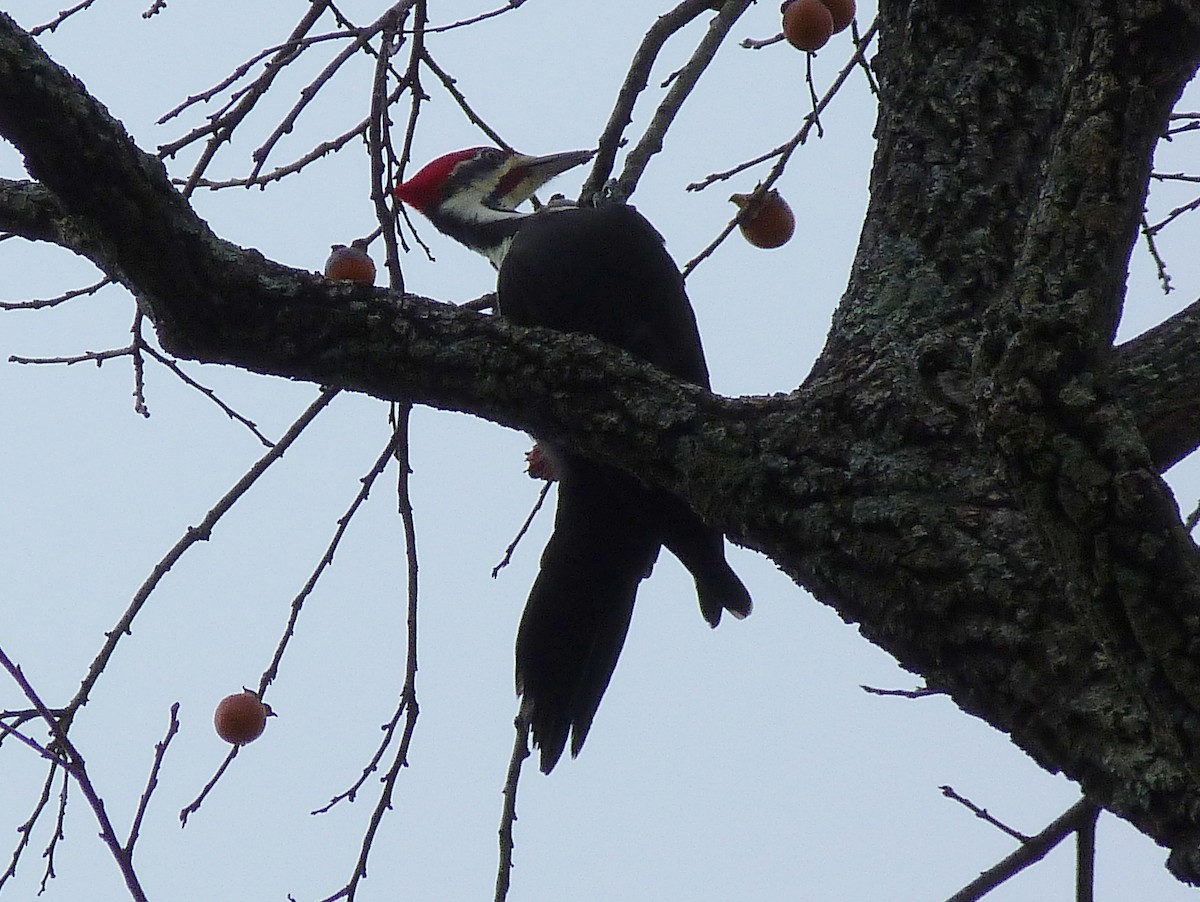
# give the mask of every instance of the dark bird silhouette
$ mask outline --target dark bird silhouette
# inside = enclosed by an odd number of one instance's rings
[[[442,232],[489,258],[498,270],[497,296],[500,313],[518,323],[593,335],[692,383],[709,388],[709,376],[695,319],[679,272],[654,227],[632,207],[615,203],[590,208],[556,203],[532,213],[515,209],[555,175],[592,158],[588,151],[533,157],[484,146],[441,156],[395,190],[398,198],[421,212]],[[638,586],[650,573],[664,544],[692,573],[703,617],[715,628],[724,609],[740,619],[751,613],[750,595],[726,561],[722,532],[705,524],[681,499],[666,491],[648,487],[624,471],[544,440],[541,445],[559,481],[555,524],[522,617],[516,644],[516,682],[541,760],[541,770],[549,774],[570,740],[572,757],[579,753],[614,669],[628,630]]]

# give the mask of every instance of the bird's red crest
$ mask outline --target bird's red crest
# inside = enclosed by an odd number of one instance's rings
[[[483,148],[476,147],[446,154],[430,162],[409,180],[396,186],[394,190],[395,196],[401,201],[422,212],[437,205],[442,200],[442,191],[447,179],[456,166],[472,157]]]

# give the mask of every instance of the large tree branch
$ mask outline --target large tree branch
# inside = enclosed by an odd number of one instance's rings
[[[984,377],[976,382],[981,423],[1027,513],[1058,558],[1064,582],[1064,601],[1087,627],[1123,685],[1148,714],[1144,727],[1162,759],[1176,759],[1194,776],[1200,745],[1200,671],[1193,642],[1200,613],[1200,558],[1128,412],[1112,397],[1106,371],[1123,295],[1129,252],[1136,237],[1154,144],[1197,61],[1196,36],[1172,10],[1141,5],[1095,7],[1071,36],[1059,105],[1062,110],[1046,155],[1044,185],[1031,211],[1011,281],[989,304],[988,327],[976,363]],[[1194,880],[1200,867],[1194,812],[1185,808],[1163,813],[1166,828],[1189,839],[1173,849],[1172,866]],[[1119,808],[1134,800],[1115,798]]]
[[[1040,666],[1071,683],[1063,699],[1049,679],[1040,690],[1057,715],[1033,716],[1014,708],[1008,723],[1018,741],[1035,754],[1042,739],[1025,733],[1050,729],[1101,679],[1103,701],[1070,729],[1058,728],[1059,765],[1103,801],[1158,837],[1173,836],[1176,872],[1196,879],[1194,807],[1146,806],[1143,799],[1197,778],[1191,746],[1168,727],[1196,707],[1193,669],[1183,652],[1196,635],[1194,555],[1165,489],[1156,482],[1144,445],[1104,389],[1108,350],[1151,148],[1162,129],[1162,118],[1195,65],[1197,38],[1167,6],[1122,4],[1022,5],[1018,17],[1000,4],[882,4],[879,68],[882,97],[872,201],[849,292],[815,376],[854,394],[852,416],[869,432],[910,452],[922,426],[937,425],[946,447],[969,455],[979,421],[986,425],[974,470],[997,504],[1020,512],[1030,533],[1009,532],[1009,538],[1043,543],[1036,555],[1050,568],[1042,602],[1003,591],[988,599],[1027,635],[1042,633],[1040,664],[1022,647],[986,703],[989,721],[1002,726],[1000,706],[1025,666]],[[959,703],[980,692],[984,683],[960,684],[967,668],[946,668]],[[1067,370],[1087,366],[1081,390],[1065,393]],[[978,628],[962,610],[951,630]],[[1064,614],[1082,633],[1052,626]],[[930,470],[944,480],[954,469],[945,465]],[[986,480],[1004,466],[1004,483]],[[898,630],[917,621],[905,611]]]
[[[1117,348],[1113,358],[1112,391],[1134,417],[1157,471],[1163,472],[1200,446],[1200,302],[1195,302],[1165,322]]]

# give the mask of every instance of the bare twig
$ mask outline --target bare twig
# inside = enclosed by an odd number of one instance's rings
[[[216,405],[231,419],[242,424],[266,447],[273,447],[274,443],[267,438],[258,428],[255,423],[229,406],[217,395],[215,391],[202,384],[184,372],[178,362],[160,353],[147,344],[143,349],[146,354],[170,371],[186,385],[198,391]]]
[[[517,819],[516,804],[518,785],[523,762],[530,756],[528,741],[530,729],[527,705],[523,702],[514,721],[515,736],[503,790],[504,801],[499,832],[499,860],[494,898],[495,902],[505,902],[510,886],[514,846],[514,826]]]
[[[180,703],[175,701],[170,708],[170,719],[167,732],[163,739],[155,745],[155,754],[145,789],[140,797],[125,846],[126,852],[131,861],[136,842],[139,837],[142,823],[152,795],[158,784],[158,777],[169,744],[179,731],[180,725],[178,719]]]
[[[222,144],[230,140],[234,131],[267,92],[275,79],[303,49],[299,44],[327,8],[330,0],[312,0],[310,7],[284,43],[283,48],[266,65],[263,72],[232,107],[213,119],[209,125],[195,131],[177,141],[159,148],[159,156],[169,156],[207,134],[211,136],[194,167],[183,190],[185,196],[190,196]]]
[[[1019,841],[1024,843],[1030,841],[1030,837],[1008,826],[991,815],[987,810],[976,805],[968,799],[960,795],[951,787],[946,784],[939,788],[945,796],[961,804],[973,813],[977,817],[996,827]]]
[[[814,53],[805,53],[805,82],[809,95],[813,125],[816,129],[818,138],[824,138],[824,130],[821,123],[819,106],[820,100],[817,95],[813,72]]]
[[[1025,840],[1018,849],[950,897],[946,902],[974,902],[1020,871],[1042,859],[1062,840],[1094,820],[1099,809],[1087,799],[1082,799],[1038,834]]]
[[[233,745],[213,776],[205,785],[195,799],[180,811],[179,816],[181,827],[186,827],[190,815],[198,811],[204,801],[217,784],[236,757],[242,746],[238,745]]]
[[[1094,894],[1096,827],[1100,811],[1099,807],[1092,805],[1080,812],[1077,826],[1076,873],[1076,902],[1093,902]]]
[[[1164,261],[1158,249],[1155,235],[1151,231],[1145,215],[1141,219],[1141,230],[1146,242],[1148,250],[1155,264],[1158,278],[1164,294],[1170,293],[1173,289],[1171,278]]]
[[[22,854],[29,845],[33,829],[49,802],[50,795],[55,777],[61,772],[56,762],[50,767],[40,795],[29,818],[15,829],[20,837],[17,845],[12,854],[9,865],[4,872],[0,874],[0,891],[5,883],[15,875]],[[56,842],[57,835],[51,839],[52,843]]]
[[[30,35],[36,37],[46,32],[53,32],[64,22],[72,16],[91,7],[97,0],[83,0],[81,2],[72,7],[60,11],[56,17],[51,21],[33,28],[29,30]]]
[[[443,32],[469,26],[519,8],[526,0],[508,0],[505,6],[480,14],[470,18],[439,26],[430,26],[425,29],[426,33]]]
[[[352,804],[357,798],[358,793],[369,777],[377,771],[384,755],[394,739],[400,722],[406,711],[405,701],[402,695],[388,722],[382,725],[383,736],[375,752],[362,770],[358,778],[346,789],[334,796],[324,805],[311,811],[310,815],[319,815],[327,813],[344,800]]]
[[[143,352],[146,344],[141,331],[143,320],[142,310],[139,306],[135,311],[133,323],[131,329],[132,340],[130,345],[134,379],[134,411],[145,418],[149,418],[150,414],[145,399],[144,364]]]
[[[51,298],[26,300],[28,301],[12,302],[0,301],[0,310],[35,309],[42,309],[56,306],[78,297],[92,295],[113,282],[113,278],[105,277],[95,284],[81,288],[72,290]]]
[[[395,23],[396,32],[390,29],[384,31],[375,68],[371,96],[371,109],[368,117],[367,146],[370,163],[371,197],[385,250],[385,266],[391,288],[402,294],[404,289],[403,273],[400,265],[396,226],[395,201],[391,188],[391,175],[396,169],[395,151],[392,143],[389,111],[393,101],[406,86],[404,79],[390,98],[387,89],[388,74],[392,71],[390,61],[397,37],[397,31],[404,25],[402,19]]]
[[[132,863],[131,856],[118,839],[105,805],[87,771],[85,760],[70,740],[66,731],[66,717],[60,718],[49,710],[19,667],[0,648],[0,667],[4,668],[18,685],[25,697],[38,711],[53,735],[55,747],[62,751],[64,769],[72,776],[89,804],[100,828],[101,839],[109,849],[135,902],[146,902],[146,897]]]
[[[1163,220],[1148,227],[1146,230],[1148,235],[1155,235],[1176,220],[1181,217],[1200,208],[1200,197],[1196,197],[1192,201],[1171,210]]]
[[[674,121],[680,109],[709,65],[735,23],[754,0],[728,0],[712,20],[706,33],[697,45],[689,61],[679,72],[665,96],[656,109],[642,137],[626,156],[623,170],[617,181],[615,194],[622,199],[632,195],[651,158],[661,150],[666,133]]]
[[[252,67],[267,57],[285,51],[289,52],[294,61],[299,52],[319,43],[335,40],[345,40],[354,36],[344,31],[330,33],[291,40],[263,49],[237,67],[228,75],[215,85],[201,92],[189,96],[175,107],[165,113],[155,123],[159,125],[163,125],[198,103],[206,103],[244,77]],[[165,146],[159,150],[168,155],[182,148],[185,144],[177,143]],[[192,141],[200,136],[193,132]]]
[[[340,151],[356,138],[361,138],[369,125],[365,118],[352,128],[337,137],[321,142],[304,154],[289,163],[281,165],[267,172],[249,176],[231,178],[222,180],[198,179],[194,181],[195,186],[215,191],[235,187],[262,187],[291,175],[298,173],[311,163],[329,154]],[[182,185],[192,184],[191,179],[172,179],[174,184]]]
[[[56,853],[59,845],[65,838],[65,821],[68,804],[70,781],[69,772],[65,767],[60,770],[62,775],[54,827],[49,841],[42,854],[46,864],[40,886],[40,892],[45,892],[48,882],[56,876],[54,865]],[[51,774],[55,773],[52,768]]]
[[[687,185],[687,191],[703,190],[718,181],[726,180],[743,171],[769,159],[776,158],[775,163],[766,177],[755,190],[747,206],[771,189],[782,174],[792,154],[806,140],[811,129],[818,123],[820,114],[829,104],[853,71],[864,58],[864,54],[877,31],[877,20],[871,24],[856,45],[855,51],[834,80],[829,88],[805,118],[800,129],[791,139],[766,153],[723,172],[711,174],[699,182]],[[719,247],[739,223],[736,214],[715,238],[683,267],[683,275],[687,276]]]
[[[1158,181],[1179,181],[1189,183],[1200,183],[1200,175],[1182,172],[1168,173],[1151,172],[1150,179]]]
[[[429,99],[421,84],[420,71],[427,55],[425,48],[425,29],[428,20],[426,0],[418,0],[413,8],[413,27],[410,33],[411,37],[408,66],[402,80],[408,87],[410,94],[410,105],[402,144],[396,167],[396,179],[402,178],[406,168],[411,159],[412,145],[422,103]],[[399,210],[414,240],[430,260],[434,259],[432,252],[417,232],[406,209],[401,205]],[[401,235],[401,245],[407,248]]]
[[[72,365],[84,362],[94,362],[99,367],[107,360],[128,356],[132,359],[134,379],[134,411],[147,418],[150,415],[145,403],[144,386],[144,361],[142,355],[147,346],[141,334],[143,316],[140,309],[136,310],[131,330],[132,338],[130,344],[122,348],[99,351],[89,351],[78,355],[38,358],[13,355],[9,356],[9,362],[30,365],[48,365],[53,364]]]
[[[912,699],[929,697],[944,694],[944,691],[923,687],[909,690],[899,689],[886,689],[874,687],[866,685],[860,685],[861,689],[870,694],[881,696],[903,697]]]
[[[81,354],[67,356],[45,357],[27,357],[19,355],[10,355],[8,362],[26,365],[51,365],[60,364],[68,366],[85,362],[94,362],[99,366],[108,360],[132,355],[134,350],[132,344],[121,348],[111,349],[100,351],[88,351]]]
[[[300,91],[300,98],[285,115],[263,144],[253,151],[251,156],[255,163],[250,175],[250,181],[257,178],[276,144],[287,134],[293,130],[300,116],[311,102],[347,61],[361,51],[370,52],[369,40],[386,31],[394,31],[397,23],[403,19],[414,0],[402,0],[388,9],[370,25],[359,29],[352,44],[342,49],[309,84]]]
[[[508,565],[516,548],[527,532],[537,514],[543,505],[552,484],[550,481],[546,481],[541,490],[536,502],[512,541],[506,548],[503,558],[490,572],[493,579],[497,578],[499,571]]]
[[[785,40],[784,34],[780,32],[772,37],[764,39],[758,39],[746,38],[741,41],[739,45],[742,49],[758,50],[768,47]]]
[[[617,152],[624,142],[624,131],[632,120],[632,113],[639,95],[647,87],[651,70],[667,40],[703,13],[710,7],[702,0],[684,0],[672,10],[660,16],[647,31],[633,57],[607,123],[598,140],[597,151],[590,171],[581,189],[580,202],[584,202],[600,191],[612,173]]]
[[[283,633],[271,660],[260,679],[257,692],[260,699],[264,697],[267,689],[277,677],[284,653],[293,636],[304,604],[313,591],[322,574],[332,564],[335,553],[356,513],[367,499],[376,479],[383,472],[398,446],[404,441],[404,435],[396,430],[367,473],[361,478],[359,491],[343,515],[337,519],[337,527],[325,551],[300,591],[292,601],[288,620]]]
[[[397,484],[398,511],[404,524],[405,554],[407,565],[407,642],[405,679],[397,712],[405,711],[405,721],[395,756],[382,781],[383,787],[364,834],[355,868],[350,879],[342,889],[321,901],[326,902],[342,899],[353,902],[359,883],[366,876],[368,859],[373,843],[386,812],[391,809],[394,790],[401,770],[407,766],[407,757],[419,714],[419,707],[416,694],[417,652],[418,564],[415,525],[409,489],[410,469],[408,435],[411,405],[397,405],[394,410],[395,435],[403,438],[395,447],[394,454],[399,465]]]
[[[308,425],[338,394],[337,390],[324,389],[294,423],[276,445],[260,458],[210,510],[196,527],[188,527],[184,534],[157,564],[138,590],[129,605],[107,637],[103,646],[91,665],[76,694],[67,706],[62,720],[64,733],[79,709],[87,703],[90,693],[115,651],[122,637],[131,633],[132,623],[160,581],[187,550],[200,541],[207,541],[216,525],[224,515],[253,485],[261,475],[287,451]]]

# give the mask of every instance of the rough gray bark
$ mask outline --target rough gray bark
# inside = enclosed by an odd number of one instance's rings
[[[881,91],[872,197],[853,272],[823,354],[806,382],[790,395],[726,400],[684,385],[590,340],[533,330],[414,297],[325,283],[219,240],[169,185],[160,162],[136,149],[117,123],[0,14],[0,132],[20,148],[37,183],[0,182],[0,227],[64,245],[88,256],[135,291],[169,349],[194,358],[473,413],[567,443],[678,491],[741,542],[758,549],[908,667],[1010,736],[1044,766],[1077,779],[1088,795],[1170,849],[1170,867],[1182,879],[1200,883],[1200,586],[1196,550],[1158,473],[1200,444],[1198,310],[1188,310],[1128,347],[1111,347],[1155,142],[1200,56],[1200,4],[1179,2],[959,2],[883,0],[877,68]]]

